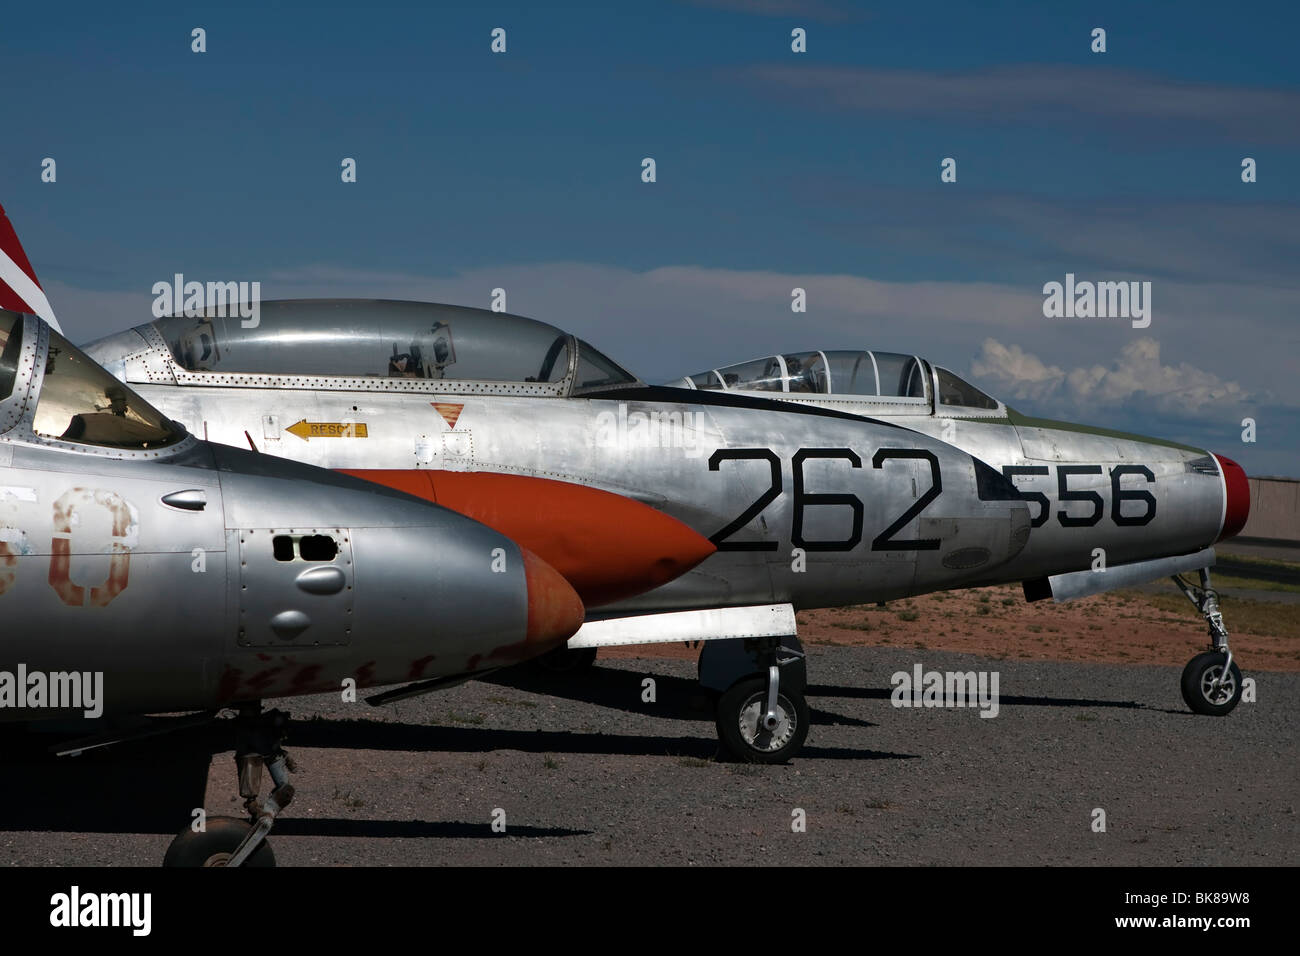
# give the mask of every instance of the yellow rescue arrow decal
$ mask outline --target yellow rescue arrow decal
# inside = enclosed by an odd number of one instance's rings
[[[309,422],[304,419],[284,429],[305,441],[315,438],[368,438],[368,429],[366,423],[343,423]]]

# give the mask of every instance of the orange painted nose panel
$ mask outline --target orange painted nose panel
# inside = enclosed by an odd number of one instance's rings
[[[624,496],[576,484],[539,478],[489,473],[419,470],[349,470],[348,474],[429,500],[466,515],[506,535],[553,567],[572,585],[588,608],[638,595],[673,580],[705,559],[716,550],[712,543],[680,521]]]
[[[531,551],[521,547],[524,564],[527,589],[528,607],[526,642],[535,651],[539,652],[565,642],[582,626],[585,616],[585,608],[576,591],[557,571]]]

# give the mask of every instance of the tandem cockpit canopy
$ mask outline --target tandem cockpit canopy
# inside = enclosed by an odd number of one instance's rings
[[[810,395],[833,396],[864,401],[881,400],[889,403],[927,405],[934,399],[940,405],[973,409],[998,410],[1003,405],[945,368],[934,366],[916,355],[862,350],[819,350],[773,355],[692,375],[673,383],[681,387],[709,390],[738,391],[762,391]]]
[[[14,427],[24,421],[36,439],[133,451],[151,451],[177,444],[187,437],[185,430],[177,426],[37,317],[0,310],[0,431],[12,439]]]
[[[638,379],[585,342],[549,324],[505,313],[429,303],[373,300],[287,300],[262,303],[255,319],[232,315],[168,316],[133,330],[151,343],[161,343],[180,381],[223,385],[222,379],[270,384],[269,380],[310,379],[312,387],[364,388],[369,390],[502,392],[515,394],[560,395],[638,384]],[[96,343],[89,351],[113,368],[112,357],[104,353],[116,337]]]

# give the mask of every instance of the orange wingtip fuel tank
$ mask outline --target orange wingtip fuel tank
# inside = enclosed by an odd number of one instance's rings
[[[526,581],[528,606],[525,643],[529,657],[543,648],[561,645],[582,626],[585,616],[585,608],[576,591],[562,575],[527,548],[521,548]]]
[[[607,604],[643,593],[679,577],[716,551],[714,544],[681,522],[631,498],[576,484],[540,478],[480,472],[450,472],[431,470],[361,470],[346,470],[351,475],[429,500],[472,518],[504,534],[557,570],[573,586],[587,607]]]
[[[507,666],[532,658],[561,646],[582,626],[585,618],[585,608],[574,588],[560,573],[527,548],[521,547],[527,594],[527,619],[524,640],[497,647],[484,657],[476,655],[468,660],[471,671],[486,667]]]

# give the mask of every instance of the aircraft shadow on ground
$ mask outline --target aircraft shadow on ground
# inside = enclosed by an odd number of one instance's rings
[[[193,809],[207,806],[206,792],[212,755],[230,751],[232,740],[227,720],[216,724],[92,751],[76,757],[57,757],[45,749],[57,739],[44,734],[30,734],[5,747],[2,771],[7,786],[0,787],[0,830],[102,833],[176,833],[191,823]],[[660,756],[712,760],[719,755],[714,736],[635,735],[431,726],[375,720],[308,719],[291,721],[285,741],[286,749],[310,748],[467,753],[514,750],[530,753]],[[305,819],[293,816],[292,807],[275,831],[303,835],[478,837],[484,827],[452,822]],[[914,760],[917,755],[852,748],[806,745],[797,759]],[[586,832],[537,827],[535,833],[512,826],[511,835],[568,836]],[[230,792],[237,790],[234,761],[228,760]],[[302,788],[326,786],[320,778],[301,781]],[[311,772],[311,756],[298,755],[305,771]]]
[[[714,708],[704,691],[694,679],[652,674],[598,666],[573,674],[552,674],[525,666],[510,668],[479,680],[484,683],[650,716],[672,719],[714,722]],[[811,725],[842,725],[869,728],[876,724],[861,719],[810,708]],[[655,679],[656,701],[652,703],[642,702],[642,681],[647,675]]]
[[[270,837],[299,836],[382,838],[445,838],[468,839],[500,839],[504,834],[493,832],[490,824],[455,821],[411,821],[329,818],[306,818],[286,816],[277,821]],[[507,834],[514,837],[553,838],[589,835],[594,831],[568,828],[521,825],[511,823]]]
[[[72,757],[57,757],[33,746],[5,753],[3,771],[8,785],[0,788],[0,831],[55,831],[115,833],[176,833],[191,822],[192,809],[205,806],[205,794],[212,751],[202,742],[201,733],[185,732],[167,738],[116,746]],[[229,765],[231,790],[237,789],[233,759]]]
[[[191,822],[193,809],[205,806],[211,756],[229,748],[230,739],[217,726],[178,733],[169,738],[127,743],[75,757],[58,757],[48,752],[44,733],[5,754],[4,777],[19,784],[0,791],[0,831],[176,834]],[[489,825],[450,821],[418,821],[295,817],[293,807],[275,825],[274,835],[398,838],[409,837],[496,838]],[[510,836],[561,837],[584,835],[591,831],[562,828],[511,825]],[[233,759],[229,762],[231,794],[237,789]],[[376,732],[404,729],[399,725],[377,725]],[[226,815],[240,815],[232,804]]]
[[[1145,704],[1133,701],[1124,701],[1013,695],[998,694],[999,706],[1087,707],[1092,708],[1151,709]],[[894,689],[867,688],[826,685],[808,685],[807,690],[808,697],[829,697],[889,700]]]
[[[506,730],[478,727],[429,726],[373,720],[337,720],[320,718],[291,723],[285,744],[291,752],[293,747],[475,753],[497,750],[513,750],[541,754],[563,753],[620,756],[662,756],[710,759],[718,754],[718,742],[712,737],[618,734],[590,732],[524,730]],[[806,745],[796,759],[910,759],[916,755],[884,752],[853,748]]]

